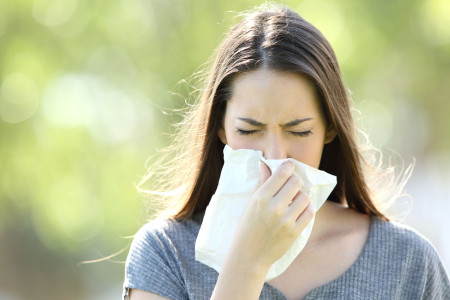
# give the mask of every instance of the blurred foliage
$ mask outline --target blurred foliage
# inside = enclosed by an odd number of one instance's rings
[[[135,233],[147,216],[144,206],[134,187],[144,173],[146,159],[167,143],[171,125],[179,117],[164,112],[183,107],[188,88],[180,80],[187,79],[207,61],[226,32],[238,19],[238,13],[261,3],[261,1],[153,0],[64,0],[1,0],[0,6],[0,203],[0,299],[110,299],[120,293],[124,265],[104,262],[77,267],[76,263],[85,260],[101,258],[129,245],[130,239],[124,238]],[[365,118],[361,121],[369,131],[376,145],[393,148],[405,155],[420,157],[450,153],[450,100],[450,2],[443,0],[375,0],[282,1],[319,28],[332,43],[340,62],[346,83],[352,91],[355,104]],[[117,258],[124,259],[126,251]]]

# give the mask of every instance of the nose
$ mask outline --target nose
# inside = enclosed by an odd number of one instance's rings
[[[267,138],[264,142],[263,149],[263,155],[265,159],[283,159],[288,158],[288,151],[287,147],[283,141],[282,140],[282,139],[276,136],[272,136]]]

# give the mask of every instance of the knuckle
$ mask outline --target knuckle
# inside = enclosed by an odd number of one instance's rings
[[[295,222],[297,218],[295,216],[290,218],[286,221],[287,226],[286,224],[287,227],[288,225],[289,231],[293,234],[297,233],[296,232],[296,228],[295,224],[296,224]]]
[[[281,218],[283,215],[283,210],[281,206],[277,205],[277,206],[272,207],[272,212],[273,216],[277,218]]]
[[[266,202],[267,198],[268,197],[266,197],[259,191],[257,191],[253,194],[252,199],[253,201],[258,203],[262,203]]]
[[[282,232],[288,233],[292,231],[294,222],[293,223],[291,217],[286,216],[282,219],[281,228],[284,231]]]

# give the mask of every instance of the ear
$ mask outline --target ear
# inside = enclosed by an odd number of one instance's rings
[[[337,133],[334,127],[330,124],[331,125],[328,125],[327,131],[326,131],[324,144],[327,144],[333,141],[337,134]]]
[[[227,141],[225,131],[222,124],[221,124],[219,128],[217,133],[219,138],[220,139],[222,143],[226,145],[227,143]]]

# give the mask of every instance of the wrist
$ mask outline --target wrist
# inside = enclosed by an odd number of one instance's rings
[[[247,278],[251,278],[256,281],[260,280],[264,281],[270,268],[272,264],[265,260],[264,260],[262,256],[252,253],[248,249],[244,250],[236,251],[232,251],[235,249],[230,249],[226,257],[223,265],[222,270],[229,268],[239,272],[241,274]]]
[[[223,264],[211,299],[215,300],[228,299],[244,300],[253,299],[259,299],[260,294],[263,287],[268,270],[266,266],[246,257],[239,255],[232,255],[230,252]]]

